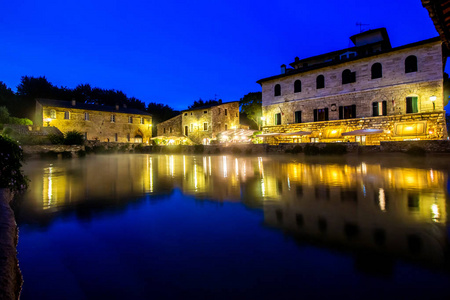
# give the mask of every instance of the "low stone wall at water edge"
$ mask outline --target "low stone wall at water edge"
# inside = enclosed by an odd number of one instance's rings
[[[72,156],[76,156],[79,151],[84,151],[85,147],[81,145],[23,145],[22,147],[24,155],[31,156],[38,156],[38,155],[52,152],[55,153],[72,153]]]
[[[0,189],[0,299],[18,299],[19,297],[22,283],[22,278],[18,263],[16,246],[18,241],[18,231],[13,212],[10,206],[10,201],[12,201],[13,195],[8,189]]]
[[[425,140],[421,141],[407,141],[385,142],[381,142],[380,147],[381,152],[404,152],[408,151],[412,147],[418,147],[423,148],[426,152],[433,153],[450,153],[450,140]]]

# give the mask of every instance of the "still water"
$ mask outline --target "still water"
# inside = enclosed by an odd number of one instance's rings
[[[391,299],[446,299],[450,298],[449,229],[448,223],[450,158],[411,158],[406,156],[314,158],[300,156],[258,157],[171,155],[121,155],[90,156],[81,159],[30,161],[25,165],[25,172],[31,180],[30,188],[15,208],[19,231],[19,260],[24,279],[22,299],[265,299],[304,298]]]

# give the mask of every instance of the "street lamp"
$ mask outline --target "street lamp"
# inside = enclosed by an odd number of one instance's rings
[[[259,130],[261,130],[261,127],[264,122],[266,119],[263,115],[261,118],[261,122]]]
[[[435,102],[437,98],[435,95],[433,95],[429,97],[429,100],[432,102],[433,106],[433,112],[435,109]]]
[[[50,121],[53,119],[49,118],[47,118],[46,117],[45,122],[47,122],[47,127],[51,126],[50,125]]]

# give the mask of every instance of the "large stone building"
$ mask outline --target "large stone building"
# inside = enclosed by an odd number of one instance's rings
[[[259,80],[262,87],[263,128],[267,135],[267,140],[272,143],[287,142],[324,142],[355,141],[364,144],[377,144],[381,141],[396,140],[442,139],[447,137],[445,118],[443,88],[443,73],[445,61],[442,50],[442,43],[438,37],[398,47],[392,49],[386,29],[381,28],[364,32],[350,37],[355,46],[349,48],[303,59],[296,58],[289,68],[281,65],[281,74]]]
[[[76,130],[84,134],[86,140],[98,140],[104,142],[139,143],[149,143],[152,132],[152,116],[146,112],[117,105],[115,107],[91,104],[86,104],[78,103],[74,100],[70,101],[64,101],[44,99],[36,99],[36,124],[43,126],[54,126],[64,133],[68,131]]]
[[[231,129],[239,128],[239,101],[223,103],[221,101],[217,104],[213,104],[186,110],[183,110],[180,115],[165,121],[157,125],[157,137],[180,137],[186,137],[195,143],[209,144],[210,140],[216,138],[218,133]]]

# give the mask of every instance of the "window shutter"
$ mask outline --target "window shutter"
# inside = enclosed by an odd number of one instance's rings
[[[339,119],[343,119],[344,118],[343,109],[344,109],[343,106],[339,106]]]
[[[378,116],[378,102],[373,102],[372,104],[373,116]]]
[[[354,105],[356,104],[352,105],[352,118],[356,118],[356,105]]]
[[[382,101],[382,110],[383,116],[386,116],[387,114],[387,101]]]
[[[314,122],[316,122],[318,118],[318,113],[317,109],[314,109]]]
[[[325,120],[326,120],[330,119],[328,117],[328,108],[323,109],[325,110]]]

